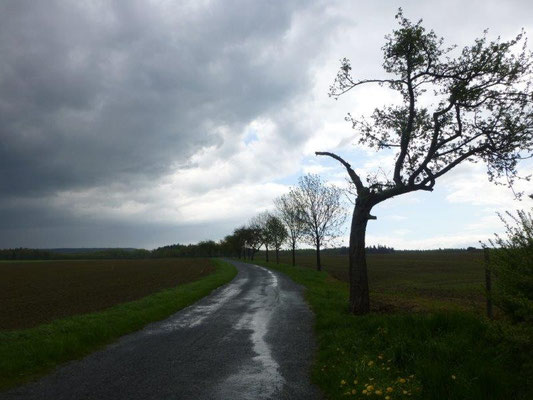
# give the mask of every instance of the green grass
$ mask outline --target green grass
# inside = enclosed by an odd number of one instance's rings
[[[119,304],[100,312],[89,313],[56,320],[51,323],[24,330],[0,331],[0,389],[5,389],[35,378],[48,372],[59,364],[74,359],[80,358],[113,341],[123,335],[140,329],[147,324],[164,318],[202,298],[221,285],[230,281],[237,273],[235,267],[219,260],[214,260],[217,271],[196,281],[161,291],[135,301]]]
[[[459,311],[374,313],[364,316],[349,315],[347,307],[348,288],[346,283],[333,278],[325,272],[317,272],[307,268],[258,261],[256,263],[283,272],[306,288],[306,298],[316,316],[315,329],[318,348],[312,372],[312,379],[330,399],[360,398],[421,399],[440,399],[444,400],[467,399],[533,399],[532,377],[533,368],[530,331],[524,330],[508,325],[503,321],[489,322],[471,312]],[[369,384],[373,387],[370,393],[362,393]]]

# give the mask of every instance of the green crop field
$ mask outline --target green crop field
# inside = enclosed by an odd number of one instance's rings
[[[464,310],[483,311],[485,302],[484,289],[484,276],[483,251],[439,251],[417,252],[397,252],[389,254],[368,254],[369,285],[374,309],[388,308],[414,311],[421,310],[459,309]],[[348,256],[337,256],[323,255],[322,259],[323,269],[332,276],[342,281],[348,282]],[[314,255],[297,255],[296,260],[297,264],[304,267],[315,268],[316,260]],[[290,254],[284,253],[280,258],[280,263],[291,263]],[[257,259],[265,260],[262,253]]]

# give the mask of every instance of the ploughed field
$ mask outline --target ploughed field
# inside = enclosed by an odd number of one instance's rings
[[[138,299],[158,291],[196,280],[214,271],[216,266],[208,259],[192,258],[172,258],[168,259],[94,260],[28,261],[0,262],[0,330],[6,330],[27,328],[51,321],[58,318],[101,310],[117,304]]]
[[[485,278],[483,252],[479,251],[453,251],[399,252],[388,254],[368,254],[367,259],[370,291],[373,305],[378,309],[432,310],[455,309],[483,311],[485,306],[485,297],[484,286]],[[323,269],[339,280],[348,282],[348,255],[322,255]],[[314,255],[296,255],[296,264],[305,267],[316,268],[316,259]],[[285,253],[280,256],[280,262],[291,264],[290,254]],[[263,254],[260,259],[265,259]]]

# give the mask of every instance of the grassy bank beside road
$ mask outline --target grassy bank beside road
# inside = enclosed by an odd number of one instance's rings
[[[533,369],[530,332],[510,326],[503,321],[491,323],[468,311],[450,311],[420,312],[390,311],[386,313],[372,313],[366,316],[349,315],[347,306],[348,290],[347,284],[332,277],[325,272],[318,272],[307,268],[257,261],[255,263],[283,272],[296,282],[305,286],[307,300],[316,316],[315,329],[318,347],[312,374],[313,381],[319,385],[329,399],[361,398],[398,399],[440,399],[445,400],[468,399],[531,399],[533,395],[532,383]]]
[[[5,389],[44,374],[63,362],[82,357],[125,334],[138,330],[147,324],[164,318],[202,298],[221,285],[230,281],[237,273],[235,267],[219,260],[214,260],[214,272],[192,282],[186,283],[170,289],[166,289],[134,301],[119,304],[98,312],[77,315],[55,320],[50,323],[23,330],[0,331],[0,389]]]

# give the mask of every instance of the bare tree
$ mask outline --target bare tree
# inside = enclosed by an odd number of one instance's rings
[[[255,216],[251,221],[251,225],[259,232],[260,242],[260,246],[265,246],[266,256],[266,261],[269,262],[269,248],[272,244],[272,240],[271,233],[268,228],[268,223],[271,217],[271,215],[267,210]]]
[[[301,239],[303,232],[303,219],[300,210],[299,210],[297,201],[292,192],[279,197],[274,201],[278,214],[280,218],[286,226],[288,233],[288,239],[289,239],[292,252],[292,265],[295,266],[295,251],[297,243]]]
[[[391,176],[386,179],[377,176],[369,177],[365,184],[349,163],[337,155],[329,152],[316,153],[334,158],[344,166],[357,192],[351,227],[349,258],[350,290],[350,308],[355,315],[369,312],[369,297],[365,245],[365,235],[368,220],[376,218],[370,214],[374,206],[393,197],[419,190],[432,191],[437,179],[465,161],[486,163],[489,181],[497,181],[503,177],[509,186],[517,176],[516,163],[526,156],[530,156],[533,149],[533,124],[531,79],[532,69],[532,56],[526,49],[522,33],[509,41],[487,41],[486,34],[454,56],[454,47],[443,49],[443,39],[437,37],[433,31],[426,32],[419,21],[416,25],[404,17],[400,9],[397,17],[400,27],[385,39],[383,68],[391,78],[356,80],[351,73],[352,67],[348,59],[343,59],[335,81],[330,90],[330,95],[336,98],[361,85],[376,83],[400,93],[404,104],[387,106],[375,110],[370,121],[353,118],[349,113],[347,118],[358,132],[360,143],[381,150],[397,150]],[[514,49],[522,43],[522,49]]]
[[[259,250],[263,243],[263,234],[262,229],[253,218],[248,226],[244,230],[244,232],[246,251],[249,255],[249,259],[253,260],[256,252]]]
[[[325,245],[339,235],[342,225],[346,218],[346,214],[341,202],[342,190],[336,186],[330,185],[325,185],[318,175],[310,174],[300,177],[298,186],[291,190],[290,195],[294,198],[302,220],[303,226],[303,239],[316,248],[316,260],[317,270],[321,270],[321,264],[320,251],[321,247]]]
[[[288,236],[288,232],[280,218],[274,215],[270,215],[267,224],[268,236],[271,241],[271,245],[274,247],[276,255],[276,263],[279,263],[279,251],[281,247],[286,240]]]

